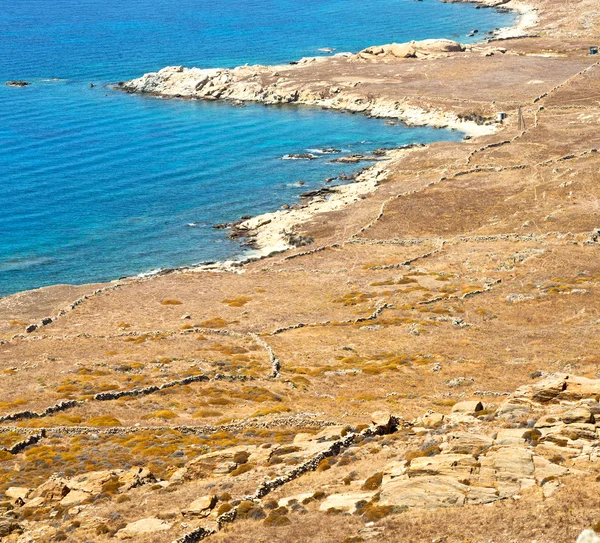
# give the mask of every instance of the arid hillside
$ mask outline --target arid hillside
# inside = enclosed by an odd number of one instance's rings
[[[58,286],[0,298],[0,540],[13,542],[60,541],[234,542],[243,541],[357,542],[362,541],[474,543],[574,542],[583,529],[600,526],[597,498],[600,487],[600,264],[600,56],[589,55],[589,46],[600,41],[596,1],[531,0],[538,21],[523,36],[455,50],[417,50],[406,58],[377,48],[355,55],[280,67],[245,68],[218,84],[213,76],[187,97],[309,104],[394,117],[406,121],[467,127],[474,136],[459,143],[440,143],[377,154],[377,164],[344,188],[335,187],[272,217],[244,222],[234,231],[264,250],[283,242],[292,248],[236,266],[175,270],[155,276],[82,286]],[[145,78],[166,96],[170,85],[190,84],[198,74],[175,70]]]

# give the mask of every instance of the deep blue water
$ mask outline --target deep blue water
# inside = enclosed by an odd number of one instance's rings
[[[318,54],[318,47],[334,47],[341,51],[356,51],[373,44],[443,36],[467,42],[466,33],[475,28],[483,31],[512,24],[514,16],[487,9],[476,10],[472,5],[406,0],[239,0],[167,2],[163,0],[0,0],[0,82],[21,78],[33,83],[25,88],[0,87],[0,295],[62,282],[78,283],[105,280],[158,268],[185,265],[205,260],[225,259],[243,253],[241,247],[211,225],[266,211],[295,200],[300,193],[320,186],[324,179],[356,168],[331,163],[325,158],[309,162],[279,160],[284,155],[321,147],[335,147],[354,152],[409,143],[459,139],[461,135],[448,131],[385,125],[383,121],[307,108],[249,106],[238,108],[226,104],[163,100],[127,95],[111,90],[109,84],[174,64],[203,67],[230,66],[247,63],[278,63]]]

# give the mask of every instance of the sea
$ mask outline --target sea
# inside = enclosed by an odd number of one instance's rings
[[[112,89],[114,84],[166,66],[229,67],[246,64],[287,63],[304,57],[328,54],[319,49],[356,52],[370,45],[442,37],[467,42],[483,39],[489,30],[514,24],[516,15],[461,3],[443,3],[437,0],[183,0],[178,2],[155,0],[0,0],[0,296],[59,283],[81,284],[146,273],[153,270],[242,257],[246,249],[213,225],[273,210],[297,202],[300,194],[323,186],[325,179],[355,172],[358,166],[330,163],[331,156],[314,151],[333,147],[345,153],[367,153],[376,148],[462,138],[459,132],[391,125],[382,120],[300,106],[264,106],[161,99],[127,94]],[[314,160],[282,160],[288,155],[312,152],[320,156]],[[32,83],[22,88],[5,86],[3,82],[18,79]]]

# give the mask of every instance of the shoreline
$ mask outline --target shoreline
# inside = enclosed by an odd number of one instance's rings
[[[338,210],[365,197],[376,190],[379,183],[386,175],[387,171],[378,163],[362,171],[355,181],[336,186],[336,192],[325,198],[319,196],[309,199],[298,209],[281,209],[262,213],[236,225],[236,229],[251,237],[255,248],[247,250],[240,259],[221,261],[209,266],[193,266],[176,269],[208,270],[212,271],[216,269],[229,270],[247,263],[295,248],[287,239],[294,230],[322,213]],[[315,107],[352,113],[360,113],[375,118],[397,120],[406,126],[427,126],[438,129],[460,130],[469,139],[493,134],[501,130],[497,125],[481,125],[471,121],[464,121],[447,111],[428,110],[410,105],[406,107],[398,107],[398,103],[376,97],[368,105],[345,103],[341,108],[320,98],[296,98],[289,102],[300,106]],[[449,0],[458,3],[470,3],[492,8],[510,9],[519,15],[515,25],[499,29],[492,38],[466,46],[469,50],[499,41],[527,36],[525,31],[538,23],[537,8],[529,4],[514,0]],[[246,88],[234,90],[233,95],[217,100],[231,102],[256,101],[265,105],[281,103],[279,98],[255,100],[249,97]],[[211,73],[214,78],[224,79],[229,83],[230,74],[245,67],[239,67],[231,70],[215,68],[201,71]],[[332,58],[356,56],[360,53],[339,53],[330,57],[307,57],[295,63],[322,62]],[[404,154],[405,150],[396,148],[389,152],[384,163]],[[179,95],[172,96],[159,93],[145,93],[163,98],[198,99],[191,96]],[[269,69],[276,72],[290,67],[277,65],[268,67],[254,66],[249,69]],[[395,152],[399,154],[388,156]]]
[[[244,244],[240,243],[242,251],[238,258],[212,262],[203,262],[182,266],[151,269],[135,275],[122,277],[101,283],[108,285],[137,280],[145,280],[153,277],[176,272],[224,271],[242,273],[245,265],[297,247],[286,240],[294,229],[310,221],[320,214],[339,210],[366,197],[376,191],[380,181],[389,173],[384,165],[410,151],[405,148],[395,148],[387,151],[385,158],[379,162],[360,171],[354,181],[335,186],[335,191],[326,197],[318,196],[307,199],[296,209],[280,209],[260,214],[238,224],[237,228],[253,238],[253,244],[257,247],[244,250]],[[483,126],[471,121],[462,121],[449,112],[428,110],[412,106],[398,109],[397,104],[390,104],[385,100],[375,100],[366,108],[336,108],[320,103],[310,103],[296,102],[297,105],[336,110],[349,113],[359,113],[375,118],[396,120],[408,127],[427,126],[439,129],[448,129],[460,131],[469,139],[492,134],[498,131],[496,126]],[[537,9],[529,4],[514,0],[446,0],[450,2],[475,4],[491,8],[509,9],[519,14],[515,25],[499,29],[493,37],[469,45],[468,49],[507,39],[525,37],[525,30],[538,24]],[[299,64],[306,61],[317,62],[353,54],[339,53],[332,56],[306,57],[294,64]],[[54,288],[59,284],[18,291],[0,298],[5,299],[18,294]],[[239,70],[239,66],[231,70],[214,69],[209,71],[219,72]],[[276,65],[265,67],[273,69],[289,67]],[[74,286],[83,286],[87,283],[67,283]],[[234,102],[241,100],[233,98],[224,100]],[[263,102],[265,106],[271,103]]]

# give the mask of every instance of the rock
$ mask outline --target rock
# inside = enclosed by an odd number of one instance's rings
[[[562,427],[561,418],[558,414],[549,414],[548,415],[544,415],[537,420],[534,427],[537,428],[545,428]]]
[[[352,513],[356,512],[357,504],[363,501],[370,501],[375,493],[345,493],[341,494],[334,494],[327,497],[319,506],[319,510],[325,512],[330,509],[334,509],[342,511],[346,511]]]
[[[97,495],[103,492],[103,485],[108,482],[117,477],[117,472],[106,470],[98,471],[85,473],[68,480],[67,485],[71,491],[78,490],[82,491],[90,495]]]
[[[68,507],[81,504],[93,497],[91,493],[86,492],[82,490],[72,490],[60,501],[60,505],[64,507]]]
[[[429,39],[416,42],[413,42],[417,51],[429,53],[436,53],[459,52],[465,51],[465,46],[457,42],[446,39]]]
[[[43,506],[47,503],[48,499],[40,496],[29,499],[27,502],[26,501],[23,505],[24,508],[32,509]]]
[[[420,423],[423,427],[428,428],[437,428],[443,425],[445,418],[443,414],[431,411],[429,411],[421,418]]]
[[[536,446],[536,453],[550,459],[555,458],[561,458],[565,460],[577,457],[581,454],[581,449],[572,447],[562,446],[549,442],[543,442]]]
[[[270,449],[265,449],[252,445],[246,446],[237,446],[201,455],[192,460],[186,464],[187,473],[190,478],[196,478],[212,476],[222,476],[226,475],[236,468],[237,464],[234,460],[236,453],[244,452],[248,453],[247,460],[248,464],[263,464],[268,460],[270,453]]]
[[[189,505],[187,509],[181,511],[184,516],[197,517],[205,517],[209,515],[211,511],[215,506],[218,500],[215,495],[207,495],[195,500]]]
[[[577,401],[589,398],[598,398],[600,395],[600,379],[593,379],[563,374],[555,376],[551,376],[532,386],[532,400],[541,403],[548,403],[556,400]]]
[[[426,508],[432,508],[456,506],[464,505],[469,487],[459,482],[453,477],[444,477],[427,476],[418,478],[394,479],[382,487],[380,495],[380,505],[393,505]]]
[[[600,538],[592,529],[588,529],[581,532],[577,539],[577,543],[600,543]]]
[[[477,461],[471,454],[442,454],[431,457],[424,457],[416,458],[412,460],[408,469],[408,473],[409,477],[413,477],[425,475],[436,475],[451,476],[462,479],[469,478],[479,466]]]
[[[390,412],[384,411],[379,411],[371,414],[371,420],[372,424],[385,429],[389,429],[393,426],[394,422],[393,416]]]
[[[561,418],[563,422],[567,424],[580,423],[590,423],[594,424],[595,420],[593,415],[589,409],[585,407],[577,407],[577,408],[570,410],[563,414]]]
[[[10,487],[5,491],[5,495],[15,501],[19,499],[26,500],[27,498],[33,491],[32,489],[24,487]]]
[[[516,429],[502,429],[498,432],[495,440],[494,441],[494,445],[500,446],[517,445],[525,445],[528,440],[537,439],[542,436],[539,430],[524,428],[518,428]]]
[[[6,537],[13,533],[17,532],[18,533],[22,533],[23,529],[19,524],[13,521],[7,520],[0,520],[0,538]]]
[[[596,434],[596,430],[595,425],[591,424],[574,423],[567,425],[562,429],[561,434],[569,438],[570,440],[575,441],[581,439],[591,441],[598,441],[598,435]]]
[[[492,446],[494,442],[492,438],[481,434],[473,434],[465,432],[454,432],[447,435],[447,443],[448,447],[445,453],[466,454],[478,454]]]
[[[287,507],[291,502],[295,502],[302,503],[306,499],[310,498],[314,495],[314,491],[312,492],[305,493],[284,497],[286,498],[281,498],[278,502],[278,507]]]
[[[484,410],[484,407],[482,403],[478,401],[462,401],[464,402],[459,402],[455,404],[452,408],[452,413],[457,413],[468,414],[473,415],[480,411]]]
[[[131,468],[131,469],[119,476],[120,490],[122,492],[147,484],[156,482],[156,478],[150,471],[148,468],[136,467]]]
[[[171,476],[169,480],[172,483],[176,483],[183,482],[188,474],[188,470],[185,466],[181,468],[177,469]]]
[[[416,51],[414,45],[411,43],[401,43],[403,44],[392,43],[389,47],[389,53],[395,57],[400,58],[414,58],[416,55]]]
[[[13,87],[23,87],[28,86],[31,84],[29,82],[22,80],[10,80],[5,83],[5,85]]]
[[[127,524],[127,526],[116,533],[116,537],[121,540],[133,538],[145,534],[155,533],[157,532],[166,531],[170,529],[172,525],[159,519],[150,517],[138,520],[138,521]]]
[[[50,479],[38,487],[29,497],[32,498],[36,498],[40,497],[50,501],[58,501],[65,497],[69,493],[70,489],[67,485],[67,481],[65,479],[58,477],[51,477]]]
[[[548,498],[553,495],[556,491],[561,485],[558,480],[552,480],[550,481],[545,483],[542,487],[542,491],[544,498]],[[600,543],[600,539],[599,542]]]
[[[543,485],[546,480],[552,478],[563,476],[569,473],[569,469],[560,465],[551,462],[545,458],[537,455],[534,455],[533,459],[536,481],[537,479],[538,484]]]

